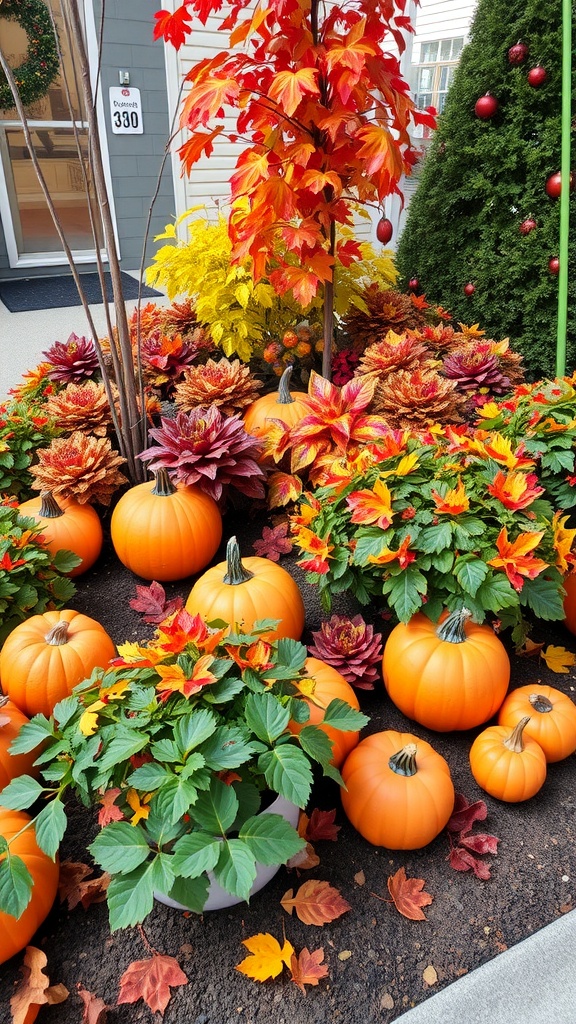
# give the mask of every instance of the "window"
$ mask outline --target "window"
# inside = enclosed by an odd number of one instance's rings
[[[443,110],[447,93],[464,44],[464,37],[429,41],[421,44],[420,60],[415,67],[415,86],[414,91],[415,101],[418,107],[423,108],[433,106],[439,113]],[[422,132],[422,137],[426,138],[430,137],[431,129],[425,127]]]

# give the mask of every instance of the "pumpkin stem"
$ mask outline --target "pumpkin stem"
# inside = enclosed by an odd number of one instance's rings
[[[466,641],[465,623],[471,618],[472,614],[470,610],[465,608],[461,608],[450,613],[445,620],[436,627],[436,636],[442,641],[457,644]]]
[[[251,579],[253,575],[242,563],[239,546],[235,536],[229,539],[226,549],[226,560],[227,570],[222,581],[226,584],[233,585],[239,585]]]
[[[414,776],[417,772],[416,758],[417,748],[416,744],[411,743],[407,745],[395,754],[390,757],[388,764],[391,770],[396,774],[408,777]]]
[[[290,380],[293,372],[293,365],[289,364],[284,371],[279,381],[277,403],[280,404],[292,404],[295,400],[292,396],[289,389]]]
[[[508,749],[516,753],[522,753],[525,749],[523,741],[523,732],[525,727],[530,720],[530,716],[524,716],[517,724],[508,738],[503,741],[503,745]]]
[[[533,693],[529,695],[529,701],[534,710],[543,713],[547,713],[553,711],[553,704],[545,695]]]
[[[9,696],[2,694],[0,694],[0,711],[9,701]]]
[[[45,637],[45,641],[48,645],[55,646],[60,646],[66,644],[69,639],[69,623],[65,620],[61,620],[52,627]]]
[[[151,493],[157,496],[170,496],[175,493],[177,489],[171,479],[167,469],[163,467],[157,470],[155,474],[155,484]]]
[[[60,506],[51,491],[43,491],[40,496],[41,498],[41,504],[39,512],[39,515],[45,518],[57,518],[65,515],[64,511]]]

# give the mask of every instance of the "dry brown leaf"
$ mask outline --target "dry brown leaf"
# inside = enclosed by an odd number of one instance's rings
[[[352,955],[352,951],[348,950],[342,950],[338,955],[338,959],[342,961],[345,961],[349,959]]]
[[[331,886],[328,882],[311,879],[302,884],[293,896],[293,889],[287,890],[280,903],[290,915],[294,909],[298,917],[304,924],[320,925],[330,922],[350,910],[350,906],[337,889]]]
[[[171,997],[171,987],[183,985],[188,983],[188,978],[181,969],[177,960],[173,957],[154,953],[149,959],[132,962],[121,977],[118,1004],[135,1002],[139,999],[143,1000],[153,1012],[159,1012],[163,1014]]]
[[[322,840],[337,841],[338,833],[342,827],[335,824],[336,810],[324,811],[314,807],[307,823],[306,832],[302,835],[308,841],[313,843]]]
[[[427,985],[431,986],[437,983],[438,979],[437,971],[435,969],[432,965],[428,965],[423,972],[422,976],[424,981]]]
[[[541,651],[541,656],[550,670],[558,674],[568,674],[569,668],[576,664],[576,654],[568,651],[563,646],[555,646],[550,644],[546,649]]]
[[[382,1009],[393,1009],[395,1004],[392,996],[388,993],[384,993],[380,1001],[380,1005]]]
[[[522,646],[516,648],[515,652],[518,656],[525,657],[532,657],[539,654],[544,646],[544,643],[537,643],[533,641],[528,637],[526,637]]]
[[[10,1006],[12,1014],[12,1024],[33,1024],[42,1005],[53,1005],[63,1002],[70,994],[63,984],[51,985],[48,976],[43,972],[48,962],[45,953],[33,946],[26,946],[23,964],[21,968],[23,978],[14,993],[10,1001]]]
[[[320,979],[328,976],[328,966],[322,963],[324,956],[324,952],[323,947],[311,952],[304,946],[298,957],[293,953],[290,964],[291,978],[305,995],[306,993],[305,985],[317,986]]]
[[[304,870],[308,870],[314,868],[320,863],[320,859],[310,843],[306,843],[305,847],[288,860],[286,865],[289,869]]]
[[[81,862],[63,862],[60,867],[59,888],[60,902],[67,901],[68,908],[72,911],[80,902],[85,910],[93,903],[102,903],[106,897],[106,892],[111,878],[106,872],[96,878],[86,879],[86,875],[90,874],[92,869]]]
[[[361,870],[354,875],[354,880],[358,885],[363,886],[366,880],[363,870]]]
[[[87,990],[78,982],[77,987],[78,993],[84,1005],[82,1021],[81,1024],[106,1024],[107,1020],[108,1007],[103,1000]]]
[[[400,867],[395,875],[388,877],[388,888],[393,901],[398,911],[407,918],[413,920],[427,920],[421,908],[431,903],[434,898],[422,889],[426,882],[422,879],[407,878],[404,867]]]

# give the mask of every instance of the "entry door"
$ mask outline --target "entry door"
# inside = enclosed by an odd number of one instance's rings
[[[95,260],[96,246],[103,247],[101,226],[92,190],[91,204],[96,233],[95,239],[89,212],[89,202],[74,129],[76,123],[83,158],[87,155],[88,135],[81,95],[59,0],[44,0],[52,9],[58,29],[66,79],[72,102],[73,115],[70,111],[62,76],[58,77],[44,96],[25,109],[36,154],[66,237],[77,263]],[[63,264],[66,259],[27,148],[21,123],[15,109],[0,111],[0,209],[11,267],[31,267]],[[27,49],[27,35],[17,22],[0,17],[0,45],[11,66],[16,67],[22,63]]]

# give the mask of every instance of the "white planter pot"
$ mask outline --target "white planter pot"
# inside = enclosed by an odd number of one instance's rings
[[[233,906],[244,901],[240,897],[232,895],[219,885],[211,871],[207,874],[210,880],[207,900],[202,911],[218,910]],[[293,827],[297,827],[300,811],[298,807],[279,795],[261,814],[272,813],[281,814]],[[256,862],[256,877],[250,891],[250,896],[260,891],[277,873],[281,865],[264,865]],[[159,892],[155,892],[154,897],[157,901],[175,909],[185,911],[189,909],[184,905]]]

